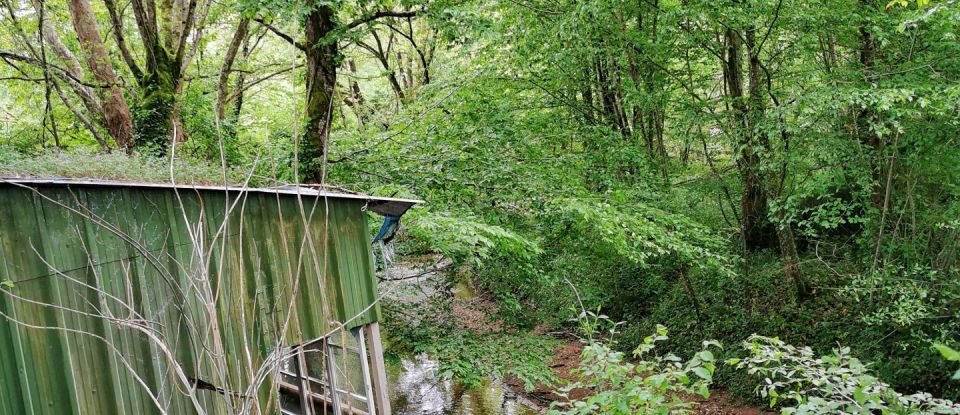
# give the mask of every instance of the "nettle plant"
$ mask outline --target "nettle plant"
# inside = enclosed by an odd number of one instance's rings
[[[561,395],[568,398],[575,389],[587,389],[590,395],[581,399],[555,403],[550,415],[596,414],[690,414],[695,403],[688,398],[696,393],[704,397],[709,397],[709,388],[716,365],[711,348],[720,348],[720,344],[713,341],[704,342],[702,350],[686,361],[672,354],[654,355],[655,343],[668,339],[666,327],[658,325],[655,334],[645,338],[643,343],[633,351],[634,360],[628,360],[622,352],[613,351],[607,342],[590,340],[581,355],[581,366],[576,373],[580,379],[561,389]]]
[[[760,396],[769,399],[771,406],[782,403],[781,414],[873,414],[910,415],[960,414],[960,406],[950,401],[934,398],[928,393],[905,395],[897,392],[888,385],[870,374],[866,365],[850,355],[850,349],[845,347],[835,350],[832,355],[817,357],[809,347],[797,348],[778,339],[754,335],[743,343],[750,355],[745,360],[733,359],[726,361],[763,379],[757,390]]]

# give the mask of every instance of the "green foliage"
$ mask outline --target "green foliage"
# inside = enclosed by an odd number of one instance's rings
[[[438,253],[462,263],[480,265],[494,255],[508,255],[524,260],[530,260],[541,252],[537,243],[502,227],[481,222],[474,217],[447,213],[436,214],[428,211],[420,210],[412,213],[407,221],[406,229],[410,236],[433,252]]]
[[[945,359],[952,362],[960,362],[960,352],[942,344],[934,344],[933,346],[943,357]],[[960,368],[953,375],[953,380],[960,380]]]
[[[909,395],[900,394],[871,374],[866,365],[850,355],[850,348],[835,349],[833,355],[817,357],[810,348],[796,348],[777,339],[754,335],[743,343],[750,355],[744,360],[735,359],[728,362],[763,380],[757,390],[761,396],[769,399],[771,406],[783,403],[782,414],[834,414],[838,413],[855,414],[950,414],[960,412],[960,406],[949,401],[935,398],[928,394],[920,393]]]
[[[446,378],[456,380],[468,386],[476,386],[481,384],[485,378],[490,377],[498,379],[508,376],[517,378],[528,391],[539,385],[553,385],[557,380],[549,365],[552,357],[552,351],[559,343],[554,339],[527,333],[497,333],[479,334],[466,331],[456,331],[442,336],[437,343],[422,348],[416,351],[429,353],[440,361],[440,374]]]
[[[662,343],[678,354],[696,354],[704,337],[737,343],[750,333],[768,333],[823,353],[842,341],[898,390],[922,390],[957,399],[960,384],[946,381],[953,369],[928,347],[929,343],[956,344],[960,237],[960,85],[957,1],[915,0],[760,0],[748,2],[587,0],[574,2],[338,1],[302,4],[288,0],[215,2],[181,86],[166,78],[134,80],[107,25],[101,27],[123,91],[133,107],[138,142],[147,146],[132,156],[93,153],[100,148],[77,114],[97,123],[98,114],[83,105],[75,83],[60,72],[69,65],[46,44],[55,84],[48,107],[43,65],[15,60],[0,62],[0,175],[57,176],[169,182],[213,184],[225,181],[266,185],[296,182],[299,171],[326,168],[328,181],[377,195],[401,194],[428,201],[405,217],[400,253],[441,255],[455,264],[438,285],[447,288],[464,279],[495,301],[507,330],[534,328],[570,329],[576,302],[622,322],[623,344],[638,343],[660,322],[671,321],[671,337]],[[386,18],[335,33],[329,40],[341,44],[326,167],[315,148],[302,152],[305,70],[301,53],[276,31],[302,43],[304,15],[318,5],[333,6],[340,24],[379,10],[426,10],[411,20]],[[760,253],[741,245],[746,173],[758,174],[769,213],[763,220],[795,235],[797,268],[814,290],[802,301],[791,296],[779,240]],[[255,22],[228,79],[230,115],[217,122],[213,108],[225,53],[239,19],[260,16],[273,28]],[[37,14],[24,2],[24,13],[0,20],[0,51],[26,54],[38,45]],[[65,5],[50,3],[52,23],[68,48],[84,62]],[[172,163],[149,155],[168,143],[174,107],[187,134]],[[726,54],[735,43],[741,45],[738,74],[745,78],[743,96],[732,96]],[[390,327],[411,343],[442,344],[443,330]],[[468,345],[494,353],[476,336],[451,331],[449,347],[431,349],[450,356]],[[743,373],[720,367],[715,380],[736,392],[754,387]],[[467,363],[451,373],[491,372],[492,365]],[[51,120],[55,120],[62,152],[49,150],[54,144]],[[129,41],[133,56],[145,56],[141,42]],[[383,60],[373,55],[379,42],[389,51]],[[101,4],[93,2],[99,17],[109,20]],[[388,78],[399,79],[402,100]],[[757,156],[756,166],[748,166],[744,154]],[[127,32],[136,30],[126,9]],[[579,289],[579,299],[569,291],[567,281]],[[595,349],[596,357],[617,352]],[[506,339],[491,340],[509,350]]]
[[[900,265],[889,264],[878,268],[875,272],[856,276],[843,288],[842,293],[857,302],[863,304],[862,318],[865,323],[873,325],[886,325],[902,328],[922,326],[941,319],[946,324],[957,324],[953,316],[941,318],[940,316],[949,316],[960,299],[960,282],[955,277],[955,271],[942,272],[918,266],[908,269]],[[952,331],[944,326],[944,332]]]
[[[653,354],[657,342],[667,340],[667,328],[657,325],[656,333],[645,338],[642,344],[633,351],[633,360],[626,359],[624,353],[612,350],[608,345],[593,340],[583,349],[581,366],[576,372],[579,380],[561,389],[562,395],[567,395],[575,389],[586,389],[592,391],[587,397],[569,402],[557,403],[550,414],[616,414],[620,415],[639,414],[690,414],[695,404],[688,399],[687,395],[698,394],[707,398],[716,366],[714,355],[710,348],[720,348],[717,342],[704,342],[702,350],[686,361],[670,353],[662,356]]]
[[[537,385],[553,385],[557,380],[549,365],[555,348],[560,342],[550,337],[532,332],[521,331],[471,330],[455,325],[450,316],[449,304],[441,298],[429,298],[407,306],[389,301],[385,301],[384,310],[387,317],[383,321],[389,345],[387,352],[411,354],[428,353],[440,363],[439,373],[446,378],[455,380],[467,386],[478,386],[489,378],[513,377],[522,382],[526,389],[530,389]]]
[[[911,4],[911,0],[891,0],[886,4],[888,8],[895,6],[903,7],[907,7]],[[916,8],[922,8],[930,4],[931,0],[916,0]]]
[[[237,135],[237,120],[230,118],[218,124],[213,109],[213,103],[207,97],[202,94],[203,90],[199,88],[193,88],[184,93],[180,103],[184,129],[189,136],[187,141],[178,145],[177,151],[189,154],[195,158],[206,160],[214,164],[223,163],[231,167],[238,166],[249,166],[254,164],[251,160],[256,154],[248,154],[244,151],[255,147],[251,145],[242,146]]]
[[[661,258],[675,256],[688,266],[721,273],[730,273],[728,258],[722,255],[723,241],[713,235],[702,226],[680,215],[672,214],[641,204],[635,204],[628,210],[619,209],[606,202],[590,203],[575,199],[560,199],[554,201],[549,212],[565,228],[565,232],[580,239],[589,234],[590,245],[614,255],[619,259],[633,262],[641,266],[647,266]]]

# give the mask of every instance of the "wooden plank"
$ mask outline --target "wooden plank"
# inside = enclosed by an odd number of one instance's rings
[[[378,410],[378,415],[391,415],[391,410],[385,366],[383,358],[383,351],[379,326],[377,321],[363,327],[367,334],[366,338],[370,352],[370,366],[371,376],[373,383],[373,391],[375,403]]]

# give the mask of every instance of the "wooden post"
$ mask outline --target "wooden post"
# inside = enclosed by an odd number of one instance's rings
[[[388,392],[385,367],[383,357],[383,350],[378,322],[374,322],[364,327],[370,353],[370,368],[373,385],[373,390],[374,398],[379,415],[392,415]]]
[[[370,369],[370,352],[367,346],[366,334],[366,330],[358,329],[357,331],[359,343],[360,364],[362,374],[364,381],[364,394],[367,404],[367,412],[372,415],[376,415],[376,401],[374,398],[372,380]]]
[[[311,390],[308,378],[308,372],[305,361],[304,344],[302,343],[297,346],[297,350],[294,358],[297,366],[295,370],[297,375],[299,386],[299,395],[301,402],[302,413],[306,415],[313,415],[314,413],[311,396]]]

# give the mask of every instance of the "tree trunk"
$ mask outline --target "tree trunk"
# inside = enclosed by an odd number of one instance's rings
[[[398,61],[401,62],[401,72],[403,77],[405,89],[411,92],[414,86],[413,67],[413,63],[412,56],[408,53],[398,52]]]
[[[624,133],[625,129],[621,118],[614,87],[613,87],[608,63],[599,57],[595,59],[595,69],[597,73],[597,79],[600,93],[600,97],[604,115],[609,125],[613,127],[619,132]]]
[[[68,4],[76,33],[81,45],[88,67],[96,80],[103,85],[99,91],[105,125],[109,133],[114,139],[119,147],[129,151],[133,140],[133,129],[131,112],[119,86],[117,77],[110,61],[109,55],[99,34],[94,15],[88,0],[70,0]]]
[[[679,271],[679,275],[686,290],[694,310],[696,319],[697,328],[702,331],[703,320],[702,317],[702,309],[700,301],[695,291],[691,280],[689,276],[689,272],[686,266],[683,266]]]
[[[303,182],[320,182],[324,179],[322,170],[329,134],[334,90],[336,85],[338,48],[335,40],[325,39],[335,28],[334,10],[324,3],[318,2],[306,18],[305,30],[307,75],[306,80],[306,124],[303,138],[299,147],[299,162]]]
[[[64,62],[68,76],[65,80],[80,98],[83,105],[89,114],[89,117],[81,113],[67,98],[58,84],[53,83],[62,102],[76,115],[78,119],[96,139],[102,150],[109,151],[110,147],[106,139],[102,136],[99,126],[105,127],[103,109],[97,96],[92,88],[79,82],[85,77],[80,61],[63,42],[50,22],[46,13],[41,22],[41,32],[46,45],[51,47],[60,60]],[[40,4],[35,4],[35,8],[39,10]]]
[[[595,121],[594,116],[594,111],[593,82],[596,80],[590,67],[585,67],[583,71],[584,75],[583,86],[581,94],[585,108],[583,112],[585,117],[585,122],[592,125]]]
[[[122,17],[114,0],[104,0],[110,14],[114,35],[121,50],[121,55],[136,78],[139,86],[135,124],[136,136],[135,146],[146,148],[158,155],[164,156],[171,142],[183,142],[187,136],[180,119],[180,109],[177,99],[183,88],[183,76],[201,39],[202,33],[202,22],[209,8],[210,1],[198,0],[131,0],[130,4],[143,47],[144,65],[142,70],[125,46],[125,40],[122,36]]]
[[[660,65],[655,61],[655,51],[660,47],[659,26],[660,11],[659,0],[640,3],[636,15],[636,31],[643,37],[647,37],[647,42],[639,42],[627,50],[627,69],[635,89],[644,93],[641,102],[633,107],[631,132],[638,133],[646,146],[649,157],[660,169],[663,176],[667,176],[667,154],[663,134],[666,102],[664,98],[665,81],[661,79]]]
[[[801,298],[806,297],[809,293],[809,288],[799,268],[799,259],[797,251],[795,239],[792,228],[789,224],[783,224],[777,227],[777,236],[781,253],[781,258],[784,268],[785,275],[796,291],[797,296]]]
[[[620,72],[619,67],[615,62],[611,65],[613,68],[612,88],[614,97],[616,116],[617,114],[618,124],[625,139],[628,139],[632,133],[632,127],[627,116],[626,108],[624,103],[623,84]]]
[[[233,65],[239,50],[247,37],[249,22],[249,18],[241,18],[225,54],[224,62],[219,75],[218,83],[217,100],[215,106],[215,113],[218,120],[223,120],[229,91],[229,80]]]
[[[155,57],[155,64],[149,65],[143,76],[139,81],[140,95],[137,104],[137,146],[146,148],[161,156],[165,155],[168,147],[173,140],[180,141],[177,137],[184,133],[181,129],[174,130],[178,124],[174,118],[179,74],[178,65],[171,60],[169,56],[161,46],[157,45],[158,50],[152,53]]]
[[[350,59],[348,62],[348,67],[354,78],[350,80],[348,103],[356,115],[361,128],[366,125],[369,119],[369,115],[365,107],[365,99],[356,78],[357,72],[356,64],[354,60]]]
[[[234,120],[239,120],[244,102],[245,73],[241,72],[236,76],[234,90],[236,91],[234,100],[233,111],[233,116]],[[242,49],[243,56],[245,60],[250,58],[252,52],[250,46],[250,39],[246,38],[243,43]]]
[[[836,40],[834,33],[826,33],[818,36],[818,45],[820,49],[820,57],[824,68],[824,72],[828,74],[832,73],[837,66]]]
[[[756,122],[762,117],[762,91],[759,79],[759,62],[756,53],[750,53],[749,75],[750,79],[750,97],[744,96],[742,70],[742,45],[739,35],[732,29],[727,29],[724,38],[726,46],[724,73],[728,96],[734,111],[734,128],[738,130],[739,146],[737,163],[741,174],[743,186],[741,197],[741,232],[745,250],[752,253],[776,245],[775,229],[768,217],[767,198],[760,169],[760,152],[762,144],[757,139],[757,134],[754,130]],[[754,45],[750,44],[747,49],[752,52]],[[747,39],[752,39],[752,28],[749,35]]]
[[[870,159],[871,174],[873,185],[870,190],[871,202],[875,208],[882,209],[886,192],[884,180],[884,164],[882,160],[883,141],[872,125],[877,123],[879,118],[874,109],[869,106],[863,106],[857,113],[856,124],[860,143],[871,150]],[[859,59],[862,69],[862,73],[865,81],[870,83],[875,75],[875,68],[877,56],[877,47],[875,38],[870,29],[870,20],[861,23],[860,32],[860,52]],[[874,6],[872,0],[861,0],[860,5],[864,12],[870,15]]]

